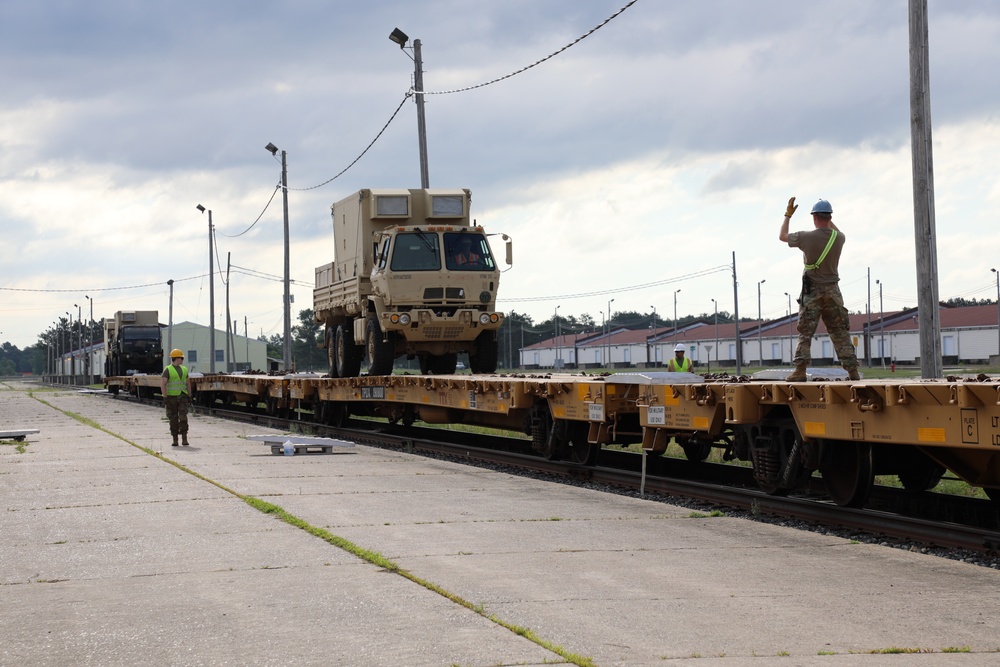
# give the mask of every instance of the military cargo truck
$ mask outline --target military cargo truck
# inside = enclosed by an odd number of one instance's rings
[[[164,369],[161,328],[159,324],[157,311],[117,311],[113,318],[104,318],[105,338],[105,376],[110,377],[130,375],[139,373],[158,374]]]
[[[390,375],[397,356],[418,357],[422,373],[454,373],[459,352],[468,353],[473,373],[495,372],[498,355],[497,332],[505,316],[495,309],[500,271],[484,230],[470,218],[471,192],[466,189],[365,189],[331,205],[335,248],[333,262],[315,269],[314,320],[324,324],[331,377],[357,377],[366,361],[369,375]],[[511,265],[511,241],[504,235],[506,265]]]

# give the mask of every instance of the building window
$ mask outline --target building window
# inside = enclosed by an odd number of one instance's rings
[[[196,363],[198,361],[197,354],[197,350],[187,350],[187,358],[188,362],[192,363]]]
[[[218,362],[222,362],[225,360],[224,355],[224,350],[218,349],[220,350],[215,350],[215,361]]]

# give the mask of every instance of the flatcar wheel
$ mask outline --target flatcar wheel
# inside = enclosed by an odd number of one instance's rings
[[[595,464],[601,449],[601,444],[588,442],[588,423],[572,423],[565,426],[566,439],[564,446],[566,457],[571,461],[577,464],[591,466]]]
[[[929,462],[925,465],[921,466],[912,466],[899,472],[897,476],[904,489],[913,493],[920,493],[934,488],[941,480],[945,472],[945,468],[935,463]]]
[[[861,507],[867,502],[874,483],[871,446],[867,443],[830,442],[829,462],[820,469],[827,490],[831,498],[837,505],[847,507]]]
[[[711,445],[699,443],[684,443],[680,445],[686,457],[689,461],[697,463],[705,461],[711,453]]]

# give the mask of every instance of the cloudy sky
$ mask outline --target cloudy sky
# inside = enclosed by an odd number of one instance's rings
[[[842,290],[851,311],[865,311],[871,282],[872,308],[891,310],[916,305],[910,134],[907,1],[896,0],[805,3],[798,0],[639,0],[595,33],[547,61],[489,86],[475,86],[511,74],[563,48],[622,8],[628,0],[440,0],[171,2],[41,0],[0,3],[0,216],[6,247],[0,273],[0,339],[25,348],[76,304],[99,319],[121,309],[157,309],[166,323],[172,278],[175,321],[209,322],[208,219],[195,206],[212,209],[222,269],[231,257],[231,314],[254,335],[281,333],[282,217],[280,192],[262,215],[280,179],[280,164],[263,147],[270,141],[288,154],[293,315],[310,306],[314,267],[333,260],[329,204],[363,187],[419,187],[415,104],[408,99],[376,143],[344,174],[322,186],[360,156],[398,108],[411,85],[413,61],[387,38],[395,26],[422,43],[427,92],[473,89],[426,96],[430,186],[471,188],[478,223],[514,238],[514,265],[501,280],[501,307],[545,320],[555,312],[601,320],[611,298],[613,311],[630,310],[682,315],[734,310],[731,264],[735,251],[741,315],[756,317],[758,289],[764,318],[782,317],[798,287],[802,254],[776,241],[785,200],[795,194],[802,204],[791,229],[810,228],[808,209],[817,198],[829,198],[848,241],[841,264]],[[1000,149],[1000,4],[992,0],[929,0],[932,117],[940,297],[996,298],[1000,227],[992,221],[1000,205],[996,160]],[[224,286],[216,280],[216,325],[225,328]]]

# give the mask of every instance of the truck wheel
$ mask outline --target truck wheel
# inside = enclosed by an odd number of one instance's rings
[[[368,320],[366,330],[366,340],[365,351],[369,366],[368,375],[391,375],[395,355],[394,345],[390,335],[389,340],[383,340],[383,332],[374,314]]]
[[[470,353],[470,363],[471,371],[476,374],[490,374],[496,371],[498,360],[498,341],[494,331],[482,332],[477,338],[471,355]]]
[[[362,358],[362,349],[353,342],[353,326],[350,321],[338,325],[335,331],[333,346],[334,344],[335,367],[336,376],[345,378],[350,377],[357,377],[360,373]]]

